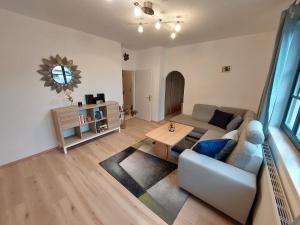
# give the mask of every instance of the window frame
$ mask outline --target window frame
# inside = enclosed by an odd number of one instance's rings
[[[287,103],[283,118],[281,123],[281,127],[282,129],[287,135],[294,144],[299,151],[300,151],[300,141],[297,137],[297,132],[299,128],[300,130],[300,108],[299,108],[295,121],[293,128],[291,130],[285,123],[286,119],[288,115],[290,107],[293,99],[297,99],[300,100],[300,96],[296,96],[295,98],[294,93],[297,86],[298,80],[300,81],[298,77],[300,74],[300,63],[299,63],[296,75],[294,78],[291,90],[290,91],[288,98],[289,98]],[[299,91],[298,95],[299,95],[300,91],[300,88]]]

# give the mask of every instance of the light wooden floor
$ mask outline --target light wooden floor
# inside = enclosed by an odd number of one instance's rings
[[[160,218],[153,213],[105,171],[98,163],[144,138],[144,134],[160,124],[152,123],[136,119],[132,119],[127,122],[127,128],[120,133],[115,133],[80,146],[70,151],[67,156],[57,151],[48,152],[0,168],[0,225],[79,225],[110,224],[114,225],[139,224],[166,224]],[[193,197],[189,197],[183,208],[176,219],[175,224],[191,225],[196,224],[218,225],[233,224],[233,221]]]

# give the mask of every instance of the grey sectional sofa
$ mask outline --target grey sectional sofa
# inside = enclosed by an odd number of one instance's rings
[[[260,122],[256,121],[254,112],[247,110],[233,108],[196,104],[193,111],[192,115],[180,115],[171,119],[176,122],[194,126],[196,135],[200,137],[199,141],[210,139],[222,138],[223,135],[230,131],[208,124],[208,122],[216,109],[240,115],[243,117],[243,122],[238,130],[239,139],[236,146],[225,162],[220,161],[198,153],[190,149],[186,149],[179,157],[178,166],[178,185],[182,188],[243,224],[245,224],[256,194],[256,179],[263,159],[262,148],[262,144],[264,140],[264,136]]]

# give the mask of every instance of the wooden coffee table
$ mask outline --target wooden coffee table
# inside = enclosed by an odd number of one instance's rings
[[[156,143],[155,144],[155,151],[158,156],[163,159],[168,160],[170,159],[170,152],[172,147],[174,146],[187,136],[194,128],[190,126],[185,125],[178,123],[176,123],[174,132],[170,132],[168,129],[169,125],[169,123],[167,123],[151,131],[146,134],[146,137],[153,139]]]

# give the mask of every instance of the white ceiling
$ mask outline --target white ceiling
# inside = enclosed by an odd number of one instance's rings
[[[137,31],[137,26],[131,24],[139,22],[133,15],[133,0],[0,0],[0,7],[12,11],[32,17],[69,27],[120,42],[127,48],[136,49],[146,48],[156,46],[165,46],[167,47],[206,41],[235,36],[276,30],[281,11],[287,8],[294,0],[153,0],[153,7],[159,16],[164,20],[176,20],[176,16],[181,16],[184,21],[182,30],[175,40],[170,40],[170,34],[172,30],[172,26],[168,25],[162,27],[161,31],[156,31],[153,25],[156,19],[150,16],[145,15],[141,18],[143,22],[152,23],[144,26],[144,33],[140,34]]]

